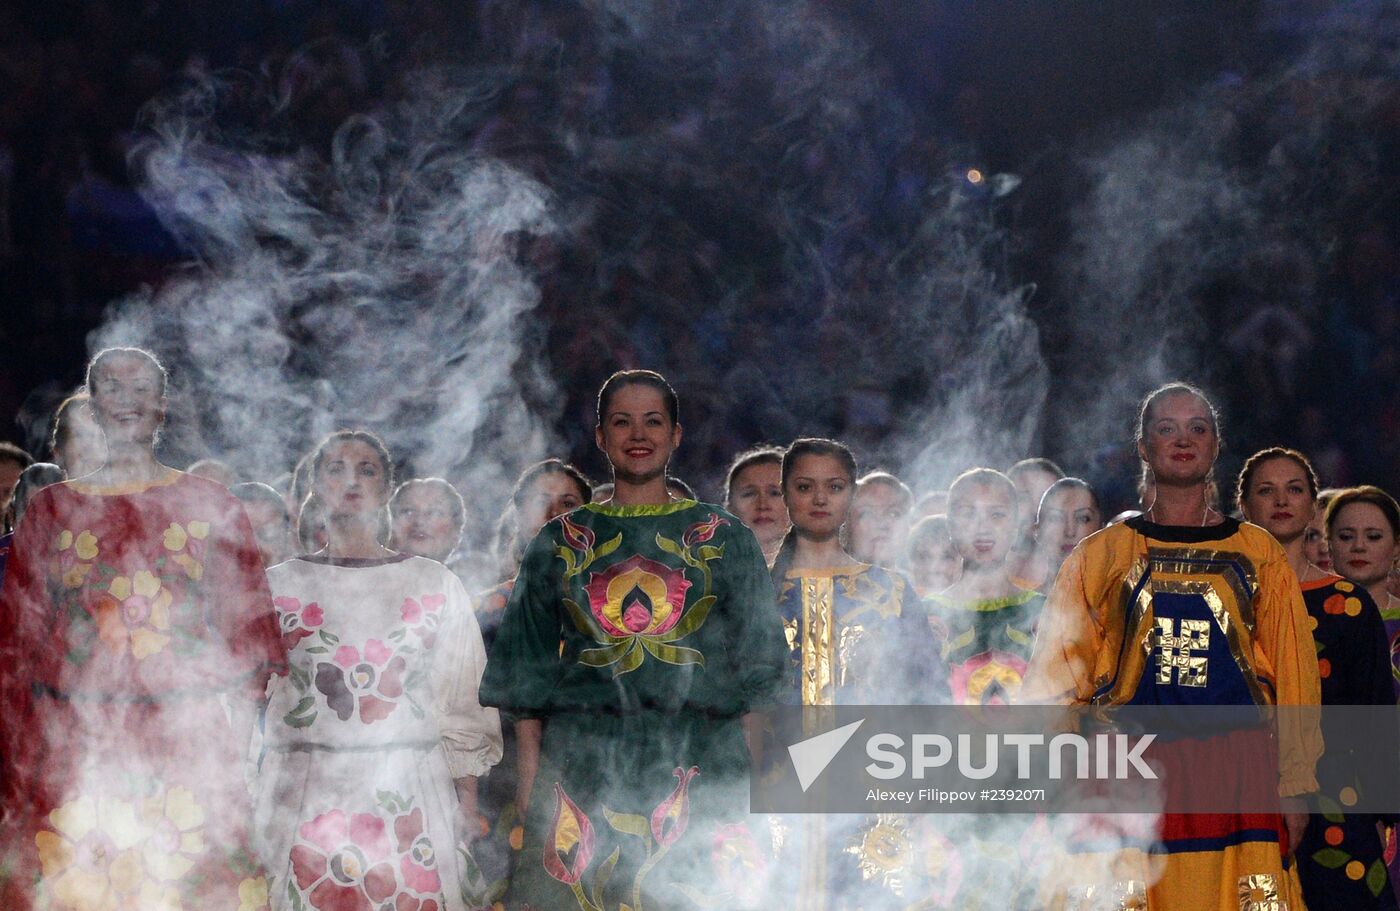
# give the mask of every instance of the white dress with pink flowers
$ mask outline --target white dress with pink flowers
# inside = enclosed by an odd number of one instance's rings
[[[452,779],[485,774],[501,757],[502,743],[497,710],[479,706],[477,694],[485,660],[481,636],[467,595],[457,577],[436,561],[403,555],[382,560],[354,561],[302,556],[267,571],[291,670],[272,685],[256,787],[255,832],[270,877],[272,910],[351,909],[409,911],[466,911],[478,906],[476,867],[463,847],[466,822],[457,799]]]

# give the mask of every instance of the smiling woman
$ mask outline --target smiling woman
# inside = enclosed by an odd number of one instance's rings
[[[118,907],[239,907],[240,899],[267,892],[261,871],[248,861],[248,802],[242,765],[258,703],[271,672],[284,666],[270,598],[253,534],[240,504],[221,485],[165,467],[154,458],[154,441],[165,413],[165,372],[151,354],[137,349],[110,349],[94,357],[88,373],[93,418],[107,438],[107,460],[86,478],[46,487],[36,494],[17,532],[0,599],[0,663],[27,673],[0,673],[0,773],[6,817],[0,849],[23,892],[5,907],[101,908]]]
[[[615,374],[600,390],[595,440],[612,465],[615,487],[611,500],[583,505],[546,523],[527,548],[490,656],[481,698],[518,717],[518,804],[524,817],[523,842],[507,898],[509,908],[629,908],[748,907],[756,900],[754,865],[760,863],[759,840],[746,826],[749,761],[741,718],[771,698],[782,669],[782,641],[766,566],[754,534],[720,507],[668,495],[665,468],[681,437],[678,400],[664,378],[645,370]]]

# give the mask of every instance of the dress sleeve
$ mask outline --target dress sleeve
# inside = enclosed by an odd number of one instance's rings
[[[1270,539],[1269,553],[1260,566],[1255,611],[1255,647],[1272,673],[1276,704],[1280,706],[1318,706],[1320,702],[1320,682],[1314,640],[1309,629],[1308,616],[1299,584],[1281,548]],[[1316,764],[1323,751],[1320,718],[1316,711],[1304,713],[1292,711],[1279,714],[1280,796],[1295,796],[1317,791]]]
[[[217,528],[211,530],[211,539],[206,560],[204,584],[210,601],[210,613],[218,624],[231,659],[229,673],[238,689],[251,699],[259,700],[264,697],[268,680],[272,674],[286,674],[286,657],[265,573],[250,523],[240,503],[229,496]]]
[[[1096,611],[1097,601],[1089,576],[1091,568],[1086,546],[1079,546],[1066,560],[1059,572],[1044,606],[1035,644],[1017,701],[1028,704],[1084,704],[1090,700],[1095,689],[1094,674],[1098,656],[1105,644],[1108,635]]]
[[[466,592],[455,575],[445,569],[443,573],[446,599],[444,616],[431,666],[434,714],[453,778],[484,775],[502,757],[503,743],[498,710],[480,705],[479,692],[486,656],[479,627]]]
[[[946,662],[942,660],[942,639],[936,636],[929,618],[929,605],[918,597],[913,586],[906,577],[895,573],[890,573],[900,600],[900,614],[898,624],[901,654],[901,685],[897,694],[905,703],[920,705],[944,705],[951,701]]]
[[[487,661],[481,685],[482,705],[495,706],[516,717],[541,717],[546,714],[561,670],[560,643],[562,634],[557,570],[554,565],[555,523],[551,522],[528,546]]]
[[[31,750],[42,742],[33,719],[32,685],[39,675],[45,640],[41,632],[50,625],[51,606],[47,586],[46,565],[49,559],[48,548],[53,537],[49,496],[40,491],[15,531],[0,595],[0,669],[0,736],[0,805],[16,808],[29,792],[26,773],[36,771],[39,758]]]
[[[750,531],[735,520],[736,527],[728,537],[729,545],[722,566],[728,625],[726,635],[730,645],[728,652],[731,663],[726,704],[716,707],[725,713],[744,714],[754,709],[772,705],[778,701],[788,660],[786,641],[776,604],[776,596],[771,576],[758,543]]]

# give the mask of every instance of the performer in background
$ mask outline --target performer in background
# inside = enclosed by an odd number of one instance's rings
[[[594,490],[590,482],[576,467],[557,458],[550,458],[527,467],[517,479],[506,514],[502,516],[500,558],[503,565],[501,582],[479,597],[478,613],[488,650],[492,643],[514,584],[525,548],[549,520],[573,510],[593,500]]]
[[[267,884],[247,842],[248,805],[243,758],[269,673],[284,667],[277,625],[253,535],[241,505],[221,485],[163,466],[153,452],[166,409],[166,372],[147,351],[121,348],[99,352],[87,369],[92,413],[106,437],[106,463],[86,477],[47,487],[36,494],[17,532],[0,602],[0,713],[3,731],[4,851],[23,899],[46,909],[199,907],[232,911],[266,904]]]
[[[1022,701],[1104,705],[1317,705],[1320,697],[1318,668],[1305,605],[1286,553],[1264,529],[1222,516],[1210,503],[1211,472],[1221,443],[1216,411],[1201,391],[1175,382],[1147,396],[1138,419],[1138,452],[1153,478],[1155,494],[1142,515],[1112,526],[1084,540],[1062,567],[1052,591],[1022,690]],[[1146,900],[1147,908],[1191,911],[1241,906],[1304,907],[1292,854],[1309,820],[1301,801],[1292,801],[1287,819],[1279,813],[1163,814],[1159,835],[1160,875],[1149,875],[1147,855],[1132,848],[1121,853],[1111,882],[1073,881],[1080,865],[1061,864],[1073,900],[1109,893],[1125,903]],[[1289,799],[1316,791],[1315,767],[1323,742],[1315,724],[1281,724],[1277,744],[1278,794]],[[1273,757],[1246,751],[1272,748],[1257,738],[1236,739],[1226,733],[1210,754],[1229,758],[1215,767],[1216,776],[1238,776],[1247,766],[1274,767]],[[1192,784],[1167,778],[1168,789]],[[1177,660],[1183,649],[1192,661]]]
[[[1337,572],[1332,562],[1325,521],[1327,508],[1340,489],[1335,488],[1321,489],[1315,499],[1314,517],[1305,531],[1303,544],[1304,554],[1309,563],[1326,572]]]
[[[899,478],[885,471],[873,471],[857,481],[847,528],[849,549],[852,556],[862,562],[894,568],[901,567],[906,551],[907,539],[914,502],[912,492]]]
[[[1396,705],[1388,647],[1380,612],[1365,588],[1307,563],[1303,539],[1313,518],[1317,481],[1312,466],[1301,452],[1276,446],[1256,453],[1246,460],[1237,482],[1237,502],[1245,518],[1268,530],[1283,547],[1295,576],[1299,579],[1316,647],[1323,705]],[[1397,908],[1382,855],[1384,847],[1378,824],[1391,824],[1395,819],[1348,812],[1347,805],[1356,803],[1355,776],[1343,773],[1359,767],[1356,756],[1338,750],[1324,722],[1323,735],[1327,746],[1318,769],[1333,768],[1333,775],[1318,774],[1323,782],[1344,782],[1316,795],[1314,812],[1295,854],[1305,899],[1311,911]],[[1400,739],[1394,727],[1370,732],[1377,750],[1400,758]]]
[[[942,657],[947,666],[952,700],[955,704],[1010,704],[1018,691],[1030,656],[1045,598],[1037,592],[1021,588],[1012,581],[1010,559],[1019,528],[1017,491],[1009,478],[993,469],[977,468],[964,473],[953,482],[949,494],[949,525],[951,538],[963,561],[963,574],[949,588],[928,598],[930,616],[943,630]]]
[[[399,552],[425,557],[448,566],[452,565],[452,557],[460,543],[466,520],[466,506],[460,494],[447,480],[440,478],[412,478],[399,485],[390,498],[389,507],[391,522],[390,547]]]
[[[781,483],[781,467],[783,450],[775,447],[760,447],[740,454],[731,465],[727,474],[725,488],[725,504],[755,535],[767,561],[771,564],[790,526]]]
[[[1104,519],[1097,495],[1087,482],[1078,478],[1066,477],[1056,481],[1047,489],[1039,502],[1033,526],[1034,546],[1029,560],[1021,565],[1018,575],[1036,591],[1048,591],[1064,561],[1083,538],[1103,527]]]
[[[910,578],[921,598],[926,598],[949,587],[961,577],[963,560],[952,542],[947,516],[942,514],[924,516],[911,528],[908,545],[908,564],[910,571]]]
[[[781,485],[792,524],[771,567],[789,651],[788,700],[806,706],[917,704],[945,701],[934,671],[933,646],[926,616],[911,583],[896,571],[856,560],[842,545],[839,533],[854,505],[857,465],[849,448],[833,440],[806,438],[792,442],[781,462]],[[910,821],[902,817],[884,815],[852,819],[847,826],[823,816],[786,818],[776,823],[782,848],[777,852],[778,868],[792,874],[783,893],[796,888],[795,906],[809,911],[838,907],[895,908],[910,904],[925,888],[912,850]],[[902,843],[906,849],[890,852],[891,847]]]
[[[1375,486],[1360,486],[1339,491],[1328,505],[1325,520],[1329,550],[1336,571],[1367,591],[1378,606],[1386,626],[1396,686],[1400,689],[1400,600],[1387,591],[1388,575],[1400,554],[1400,508],[1389,494]]]
[[[783,669],[782,628],[772,608],[774,592],[758,543],[738,519],[716,506],[671,498],[666,489],[666,467],[682,436],[677,396],[662,376],[649,371],[624,371],[611,376],[599,392],[595,440],[613,468],[614,493],[609,502],[589,504],[548,522],[527,548],[487,667],[482,699],[517,718],[519,799],[527,822],[507,901],[510,908],[655,911],[665,908],[755,906],[759,842],[747,825],[750,762],[741,717],[773,697]]]
[[[106,438],[93,417],[88,392],[79,392],[63,400],[55,411],[49,442],[54,464],[58,464],[70,479],[80,479],[100,468],[106,462]]]
[[[486,658],[470,602],[458,578],[436,560],[394,552],[384,546],[393,463],[381,440],[366,431],[340,431],[327,437],[313,453],[310,485],[325,514],[328,543],[323,551],[286,561],[267,572],[291,669],[274,682],[267,712],[263,756],[257,778],[256,831],[272,883],[272,909],[422,907],[466,911],[488,905],[484,882],[466,847],[475,833],[477,780],[501,757],[499,715],[479,704],[476,693]]]

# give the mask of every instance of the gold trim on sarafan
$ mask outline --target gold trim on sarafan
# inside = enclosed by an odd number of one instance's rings
[[[834,701],[835,665],[836,657],[834,646],[834,580],[829,577],[805,577],[801,579],[802,624],[801,628],[802,700],[804,705],[832,705]]]
[[[1123,638],[1107,641],[1116,659],[1098,685],[1105,688],[1094,696],[1094,704],[1120,704],[1131,699],[1144,673],[1153,672],[1161,684],[1167,673],[1175,685],[1206,686],[1208,681],[1204,651],[1212,634],[1221,634],[1255,704],[1270,703],[1245,653],[1255,625],[1254,600],[1258,590],[1257,572],[1252,561],[1240,552],[1200,548],[1148,546],[1146,556],[1135,559],[1122,582],[1118,601],[1123,623]],[[1214,620],[1214,630],[1200,629],[1204,621],[1173,622],[1170,631],[1159,624],[1154,611],[1154,597],[1157,592],[1198,596],[1205,602]],[[1155,647],[1164,641],[1173,650],[1166,664],[1149,668]]]

